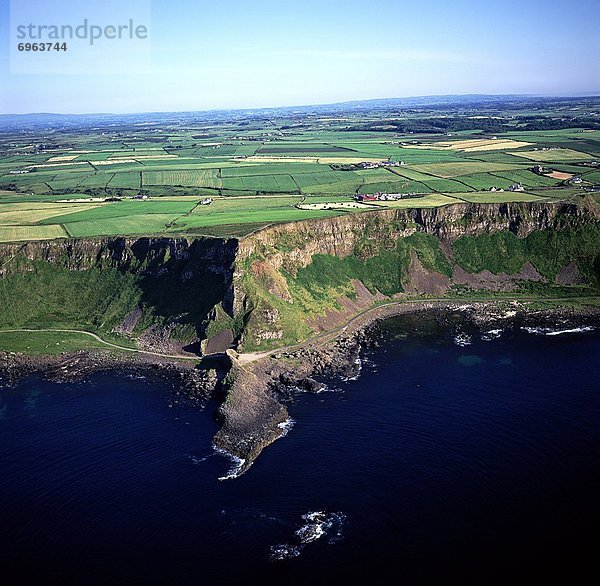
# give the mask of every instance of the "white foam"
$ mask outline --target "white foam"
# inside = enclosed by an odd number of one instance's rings
[[[291,418],[289,418],[285,420],[285,421],[278,424],[277,427],[282,430],[282,436],[280,437],[285,437],[293,427],[295,424],[295,420]]]
[[[593,326],[581,326],[583,327],[553,331],[549,332],[545,335],[555,336],[553,335],[560,335],[566,333],[576,333],[592,331],[595,329]]]
[[[299,556],[301,552],[302,547],[286,544],[281,544],[270,547],[270,560],[281,560],[294,558]]]
[[[470,335],[462,333],[458,333],[454,338],[454,344],[461,347],[464,347],[472,344],[472,340]]]
[[[300,539],[301,543],[309,543],[321,538],[326,532],[325,530],[327,522],[327,518],[325,512],[314,512],[302,516],[303,519],[310,522],[300,527],[295,533]]]
[[[297,544],[278,544],[270,548],[270,560],[283,560],[298,557],[306,546],[326,536],[328,537],[327,542],[333,544],[339,541],[342,537],[342,528],[346,517],[342,512],[330,513],[323,511],[312,511],[300,517],[306,523],[296,530],[294,534],[297,540]]]
[[[333,537],[337,538],[341,537],[341,526],[346,517],[342,512],[334,513],[327,513],[323,511],[315,511],[303,515],[302,519],[308,522],[297,530],[295,533],[302,543],[304,544],[313,542],[328,534],[332,528],[337,525],[337,529],[336,533]]]
[[[221,481],[225,480],[238,478],[241,474],[246,461],[244,458],[238,457],[223,449],[213,445],[213,449],[220,455],[224,456],[232,462],[232,466],[229,470],[226,475],[217,478]]]
[[[345,382],[358,380],[360,377],[363,366],[363,362],[361,358],[359,357],[354,360],[353,363],[357,366],[357,370],[355,375],[347,377],[341,377],[341,380]]]
[[[325,384],[320,388],[320,389],[314,392],[314,394],[319,394],[327,392],[342,392],[342,389],[337,388],[335,387],[331,387]]]
[[[481,339],[485,341],[490,341],[492,340],[500,337],[503,331],[502,329],[493,329],[485,332],[481,335]]]
[[[547,327],[522,327],[521,329],[529,333],[537,335],[542,335],[553,336],[565,334],[570,333],[579,333],[592,331],[596,328],[593,326],[581,326],[581,327],[561,329],[555,329]]]

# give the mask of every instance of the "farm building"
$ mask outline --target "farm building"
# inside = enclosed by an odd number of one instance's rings
[[[514,183],[516,184],[512,184],[508,189],[508,191],[515,192],[520,192],[524,191],[524,188],[522,184],[520,183]]]
[[[205,198],[200,201],[200,205],[209,205],[213,203],[213,199],[209,197],[210,198]]]

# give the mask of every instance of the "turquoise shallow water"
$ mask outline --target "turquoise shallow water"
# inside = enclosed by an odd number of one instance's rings
[[[381,326],[386,342],[381,348],[368,351],[357,380],[329,381],[329,392],[296,395],[288,407],[294,423],[287,436],[268,448],[244,477],[222,481],[232,463],[212,450],[214,404],[203,411],[186,402],[175,404],[172,386],[164,381],[114,373],[98,374],[83,383],[60,385],[33,378],[0,392],[0,572],[18,577],[9,583],[148,584],[352,583],[376,580],[381,570],[392,568],[400,581],[412,584],[479,583],[563,575],[570,579],[593,563],[586,529],[597,527],[600,441],[600,336],[596,330],[550,336],[514,330],[484,342],[478,335],[458,346],[449,330],[422,337],[407,336],[407,320],[395,319]]]

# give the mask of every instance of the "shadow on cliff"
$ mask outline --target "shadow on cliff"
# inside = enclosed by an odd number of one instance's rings
[[[183,349],[190,352],[197,352],[199,345],[197,339],[203,336],[203,325],[214,306],[225,300],[230,289],[233,275],[233,266],[237,249],[237,241],[214,238],[199,238],[190,242],[184,239],[156,238],[140,238],[129,245],[122,239],[112,241],[111,262],[116,264],[120,270],[140,275],[137,284],[140,293],[139,304],[143,309],[142,326],[159,324],[164,328],[182,327],[188,331],[193,328],[196,339]]]

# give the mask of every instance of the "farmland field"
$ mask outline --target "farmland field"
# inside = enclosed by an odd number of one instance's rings
[[[222,185],[223,189],[235,191],[264,192],[282,193],[291,192],[298,192],[298,186],[290,175],[282,175],[275,174],[271,175],[258,175],[229,177],[222,179]]]
[[[433,207],[437,207],[445,205],[458,203],[456,199],[440,194],[430,194],[416,200],[414,199],[406,199],[397,201],[385,202],[374,202],[377,206],[385,208],[407,208],[420,207],[424,208]]]
[[[487,173],[477,173],[479,174],[460,176],[460,182],[476,190],[484,191],[488,191],[493,188],[500,189],[506,189],[515,182],[514,181],[501,177],[497,174]]]
[[[458,180],[440,179],[431,178],[422,182],[431,192],[455,192],[468,191],[470,186],[463,182]],[[459,177],[458,179],[463,179]]]
[[[131,188],[136,189],[141,186],[141,177],[140,173],[135,173],[131,172],[127,173],[120,172],[114,174],[107,184],[108,187],[113,188]]]
[[[428,207],[471,202],[576,201],[600,183],[600,131],[592,128],[545,129],[557,120],[525,110],[508,108],[507,112],[489,111],[495,130],[485,131],[484,115],[471,116],[448,111],[443,114],[424,106],[399,117],[397,112],[370,110],[329,117],[288,113],[266,120],[258,114],[247,119],[207,113],[182,123],[172,119],[148,126],[120,121],[117,128],[103,122],[81,131],[63,127],[0,130],[0,241],[96,236],[154,234],[242,234],[268,224],[397,207]],[[415,197],[356,204],[352,198],[358,194],[419,194]],[[543,118],[543,130],[530,129],[531,119]],[[526,191],[507,191],[515,183],[521,183]],[[579,185],[568,184],[574,175],[583,178]],[[544,171],[534,173],[534,166],[543,163]],[[597,107],[586,102],[585,112]],[[573,116],[584,110],[573,108]]]
[[[526,170],[512,170],[514,171],[506,172],[500,171],[492,174],[500,178],[506,179],[508,181],[521,183],[524,187],[551,186],[559,185],[560,180],[544,176],[538,175]]]
[[[464,175],[468,175],[483,172],[503,171],[523,169],[527,166],[520,166],[509,163],[504,164],[500,163],[474,162],[459,162],[455,163],[421,164],[414,167],[419,172],[435,175],[442,178],[450,178]]]
[[[431,144],[422,148],[429,148],[456,150],[467,152],[489,151],[513,149],[532,145],[528,142],[521,142],[510,139],[499,140],[497,139],[470,139],[468,140],[442,141]],[[418,146],[414,148],[420,148]]]
[[[59,225],[39,226],[34,225],[30,226],[20,226],[0,226],[0,242],[12,242],[34,240],[48,240],[66,237],[67,233],[63,227]]]
[[[72,222],[67,222],[64,226],[69,236],[76,237],[85,237],[111,235],[146,234],[154,234],[164,232],[169,224],[177,219],[177,215],[161,214],[139,214],[134,216],[122,216],[99,218],[96,220],[81,220]]]
[[[87,211],[102,204],[89,205],[91,204],[81,205],[62,206],[49,203],[47,204],[39,203],[34,205],[28,204],[24,209],[23,204],[7,204],[0,206],[0,226],[5,225],[22,225],[25,221],[32,224],[69,213],[74,213],[82,211]]]
[[[204,169],[156,171],[145,171],[142,173],[143,181],[143,185],[174,185],[200,187],[212,187],[219,188],[223,185],[219,175],[218,169]]]
[[[542,201],[544,197],[535,195],[525,192],[506,192],[502,193],[496,192],[492,192],[476,193],[470,192],[468,193],[455,193],[451,195],[467,202],[480,203],[498,203],[521,202],[529,202]]]
[[[579,161],[592,160],[594,157],[590,154],[569,149],[558,148],[554,150],[512,152],[511,155],[522,157],[533,161],[546,162]]]

